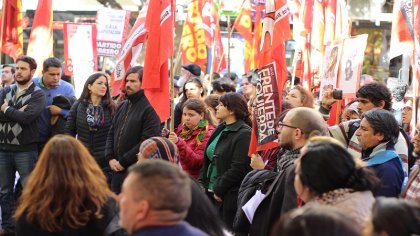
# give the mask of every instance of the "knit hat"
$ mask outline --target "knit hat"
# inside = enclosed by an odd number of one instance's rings
[[[358,103],[357,101],[350,104],[351,105],[346,106],[346,108],[355,112],[358,113]]]
[[[139,149],[139,153],[146,159],[160,159],[168,161],[175,164],[179,164],[179,152],[177,146],[175,145],[170,141],[166,138],[162,137],[152,137],[142,142]]]
[[[182,69],[183,68],[191,73],[196,76],[200,76],[201,74],[201,68],[196,64],[189,64],[185,65],[182,65]]]

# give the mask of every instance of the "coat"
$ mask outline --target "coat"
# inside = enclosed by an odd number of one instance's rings
[[[204,151],[207,143],[214,129],[214,127],[209,123],[207,132],[204,135],[202,139],[200,144],[197,143],[197,136],[201,130],[197,129],[192,134],[188,139],[183,139],[179,137],[176,144],[179,150],[180,159],[181,165],[184,171],[186,171],[189,175],[195,179],[199,178],[200,171],[203,165],[203,161]],[[178,136],[182,129],[182,125],[180,125],[177,130]]]
[[[75,136],[77,135],[78,140],[81,141],[90,152],[100,166],[103,168],[108,166],[108,162],[105,159],[105,150],[107,135],[111,126],[112,118],[111,109],[107,108],[106,104],[102,104],[103,109],[104,113],[104,125],[99,129],[95,131],[90,131],[87,121],[87,110],[88,102],[84,101],[77,101],[72,107],[68,116],[65,129],[65,133]]]
[[[232,229],[237,206],[238,191],[242,181],[248,172],[252,170],[250,166],[250,159],[248,156],[248,152],[251,135],[251,129],[243,120],[239,120],[231,126],[229,130],[222,133],[215,148],[213,160],[217,170],[216,180],[215,181],[213,190],[216,195],[222,198],[222,203],[221,212],[222,218],[228,229]],[[208,188],[209,180],[209,176],[207,176],[207,171],[210,165],[210,160],[205,152],[203,167],[200,173],[199,182],[206,188]],[[207,142],[207,147],[225,128],[227,124],[223,123],[216,128]]]
[[[127,96],[127,100],[123,101],[117,109],[107,138],[106,151],[106,157],[107,161],[114,159],[118,160],[121,165],[126,169],[133,164],[137,162],[137,155],[140,146],[143,141],[149,138],[157,136],[161,136],[160,127],[160,120],[157,114],[144,94],[144,90],[141,90],[136,93]]]

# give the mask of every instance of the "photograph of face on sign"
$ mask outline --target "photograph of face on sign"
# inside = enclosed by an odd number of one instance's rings
[[[323,65],[322,67],[323,71],[321,72],[320,91],[320,95],[322,95],[324,90],[328,89],[328,88],[332,89],[336,88],[337,82],[337,78],[339,66],[339,64],[341,56],[342,46],[341,42],[336,42],[326,46],[323,61]]]
[[[344,40],[341,59],[340,68],[338,79],[338,87],[343,90],[343,97],[354,97],[356,92],[359,87],[360,76],[360,72],[362,67],[364,55],[367,43],[367,34],[361,35]]]

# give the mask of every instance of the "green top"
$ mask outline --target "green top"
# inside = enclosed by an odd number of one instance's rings
[[[230,126],[231,128],[232,124],[229,125],[226,125],[226,126],[214,139],[208,146],[206,150],[207,157],[209,158],[210,162],[210,164],[207,171],[207,176],[210,176],[209,181],[208,189],[211,190],[213,190],[214,185],[217,174],[217,170],[214,159],[214,152],[218,142],[223,132],[228,131]]]

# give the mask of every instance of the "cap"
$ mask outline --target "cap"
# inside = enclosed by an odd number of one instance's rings
[[[170,162],[175,164],[179,164],[179,152],[177,146],[170,141],[166,138],[162,137],[152,137],[142,142],[140,146],[139,151],[145,159],[162,159]]]
[[[182,65],[182,69],[183,68],[191,73],[196,76],[200,76],[201,74],[201,68],[196,64],[189,64],[185,65]]]

